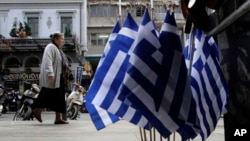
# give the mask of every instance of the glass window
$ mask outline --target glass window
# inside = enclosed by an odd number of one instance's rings
[[[91,33],[90,36],[91,45],[100,46],[105,46],[108,40],[109,36],[109,34],[107,33]]]
[[[65,37],[72,37],[72,17],[61,17],[61,30],[65,35]]]
[[[137,6],[136,9],[136,16],[138,17],[142,17],[144,13],[145,9],[145,6]]]
[[[38,37],[39,32],[38,34],[39,30],[39,18],[37,17],[28,17],[27,20],[27,22],[30,28],[31,32],[31,36],[34,37]]]
[[[118,6],[102,5],[91,5],[89,13],[91,17],[116,17],[118,14]]]

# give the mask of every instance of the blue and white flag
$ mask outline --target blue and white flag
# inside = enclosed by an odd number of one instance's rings
[[[167,12],[165,21],[162,26],[159,38],[157,36],[154,24],[150,18],[147,9],[144,14],[143,20],[139,29],[138,34],[130,54],[129,64],[122,89],[122,93],[124,93],[125,97],[118,97],[121,99],[127,99],[130,104],[141,112],[158,131],[163,137],[167,137],[178,129],[182,128],[183,132],[187,135],[183,135],[183,137],[187,138],[196,136],[198,131],[194,128],[197,118],[195,108],[195,103],[193,99],[187,74],[187,70],[183,54],[182,53],[182,47],[177,26],[174,17],[174,15]],[[183,128],[189,124],[191,128]],[[185,131],[191,129],[193,131]],[[188,134],[192,132],[192,135]]]
[[[86,101],[86,107],[91,118],[97,130],[103,129],[104,128],[109,125],[114,123],[120,120],[121,119],[117,116],[110,113],[106,110],[99,107],[100,106],[95,105],[88,101]],[[114,27],[111,33],[104,49],[103,55],[102,56],[97,67],[98,70],[103,63],[103,61],[110,49],[110,47],[112,43],[116,38],[117,35],[120,30],[120,23],[118,20]]]
[[[86,96],[86,100],[92,104],[106,110],[110,113],[128,121],[134,124],[144,128],[149,128],[149,124],[147,119],[138,112],[137,110],[126,104],[122,101],[118,99],[118,95],[120,95],[120,87],[123,81],[125,73],[127,69],[128,61],[129,57],[128,53],[137,35],[138,26],[130,14],[128,14],[123,26],[119,32],[116,38],[111,45],[109,50],[103,60],[96,71],[88,92]]]
[[[206,139],[214,130],[216,126],[218,121],[223,114],[227,112],[227,103],[229,94],[227,85],[220,66],[219,61],[218,47],[216,43],[212,37],[208,36],[202,31],[198,29],[194,29],[186,43],[186,46],[184,52],[186,59],[186,64],[189,69],[190,75],[190,82],[192,89],[193,96],[195,99],[197,106],[197,113],[199,118],[199,122],[201,129],[200,133],[202,140],[206,140]]]

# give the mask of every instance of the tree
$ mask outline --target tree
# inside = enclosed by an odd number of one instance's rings
[[[70,28],[66,27],[65,28],[65,34],[64,32],[65,37],[72,37],[71,31]]]
[[[18,37],[16,33],[17,33],[17,24],[16,21],[13,25],[13,26],[9,34],[11,37]]]
[[[32,34],[31,29],[27,22],[24,22],[25,28],[24,26],[26,33],[27,36],[31,36]]]
[[[31,29],[27,22],[21,23],[23,22],[19,22],[19,26],[17,28],[17,24],[16,21],[13,25],[13,27],[10,32],[9,35],[12,37],[16,37],[25,38],[27,36],[31,36],[32,34]]]

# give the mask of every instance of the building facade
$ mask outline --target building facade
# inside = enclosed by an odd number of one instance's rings
[[[55,32],[63,32],[65,35],[65,44],[63,49],[71,63],[71,68],[74,72],[77,66],[83,66],[85,69],[85,73],[90,74],[94,72],[107,41],[110,33],[118,19],[122,24],[129,11],[131,13],[137,23],[140,24],[145,8],[149,8],[151,12],[151,17],[155,20],[156,24],[160,26],[164,18],[168,2],[165,0],[69,0],[21,0],[0,0],[0,43],[1,83],[4,83],[5,87],[10,87],[22,91],[26,89],[25,82],[33,82],[38,83],[39,72],[43,49],[50,42],[49,35]],[[181,13],[179,1],[172,0],[171,2],[176,4],[175,13],[177,23],[181,33],[184,25],[184,20]]]

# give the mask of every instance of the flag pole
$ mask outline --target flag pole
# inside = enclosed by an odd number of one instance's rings
[[[156,141],[156,135],[155,137],[156,131],[155,133],[155,128],[153,128],[154,141]]]
[[[144,130],[143,128],[144,140],[145,141],[147,141],[146,132],[145,128]]]
[[[150,141],[152,141],[152,133],[153,135],[152,129],[150,129],[149,134]]]
[[[141,141],[143,141],[142,130],[142,128],[140,126],[139,129],[140,133]]]
[[[190,34],[189,48],[190,50],[190,60],[189,64],[190,62],[188,72],[188,77],[192,76],[191,75],[192,64],[193,60],[193,56],[194,52],[193,52],[195,44],[194,46],[194,34],[195,36],[194,31],[192,27]]]

